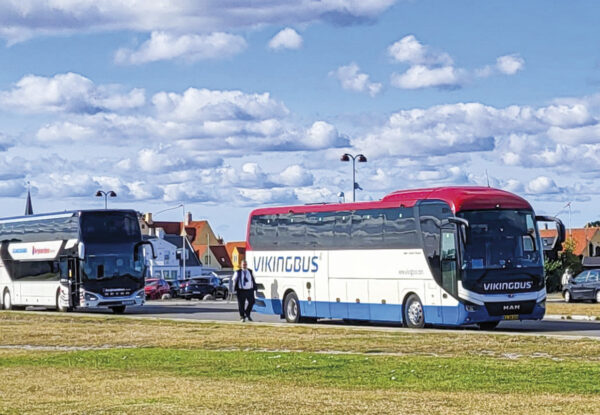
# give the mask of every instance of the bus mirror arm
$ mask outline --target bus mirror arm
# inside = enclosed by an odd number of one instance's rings
[[[555,243],[555,248],[561,251],[562,245],[566,239],[566,230],[564,225],[562,221],[558,217],[548,216],[536,216],[535,219],[538,222],[553,222],[556,224],[557,234],[557,239]]]
[[[450,217],[442,221],[448,223],[452,223],[456,225],[459,233],[462,240],[463,244],[467,244],[468,240],[467,235],[467,231],[469,227],[469,223],[466,219],[457,217]]]
[[[155,253],[154,247],[151,242],[147,241],[141,241],[137,243],[136,243],[134,247],[134,256],[137,255],[138,248],[143,245],[148,245],[151,247],[152,253],[152,258],[154,259],[158,258],[157,257]]]

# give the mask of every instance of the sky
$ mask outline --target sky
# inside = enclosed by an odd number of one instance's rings
[[[178,0],[154,2],[143,0],[5,0],[0,3],[0,196],[2,217],[23,215],[29,182],[35,213],[104,207],[104,199],[94,197],[97,190],[116,191],[108,206],[155,213],[155,220],[181,220],[183,203],[194,219],[208,219],[216,233],[228,240],[244,240],[249,212],[256,207],[340,201],[339,192],[352,201],[352,164],[339,161],[342,154],[365,154],[367,163],[356,163],[357,201],[377,200],[394,190],[449,185],[489,185],[516,193],[529,201],[538,214],[557,215],[574,228],[600,219],[600,30],[597,20],[600,3],[591,1],[369,0]]]

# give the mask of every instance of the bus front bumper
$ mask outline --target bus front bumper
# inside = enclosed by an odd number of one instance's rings
[[[99,308],[121,306],[142,306],[145,302],[145,293],[143,288],[129,296],[123,296],[119,297],[117,296],[105,297],[97,293],[86,291],[80,291],[80,306],[88,308]]]

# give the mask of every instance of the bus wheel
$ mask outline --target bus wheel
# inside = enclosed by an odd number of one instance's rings
[[[284,303],[284,316],[287,322],[292,323],[297,323],[301,321],[300,309],[299,302],[297,296],[294,292],[292,292],[285,296]]]
[[[10,292],[8,289],[6,289],[3,296],[3,300],[2,305],[4,310],[12,310],[13,308]]]
[[[477,323],[477,324],[481,330],[492,330],[496,328],[498,326],[499,322],[500,321],[493,321],[489,322],[483,322]]]
[[[120,306],[116,306],[110,307],[113,312],[113,313],[118,314],[122,314],[125,312],[126,308],[125,304]]]
[[[412,328],[423,328],[425,324],[424,320],[424,316],[423,307],[421,302],[419,298],[416,294],[411,294],[408,298],[405,304],[404,315],[404,319],[407,327]]]
[[[60,300],[60,290],[57,291],[56,300],[56,310],[59,312],[71,312],[72,310],[72,308],[70,307],[66,307],[61,305]]]

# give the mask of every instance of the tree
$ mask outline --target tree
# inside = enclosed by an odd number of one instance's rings
[[[545,261],[544,265],[547,291],[552,292],[557,291],[561,289],[561,280],[562,276],[567,269],[570,269],[572,275],[576,275],[582,271],[581,259],[573,253],[576,245],[574,238],[568,237],[563,244],[563,251],[559,254],[559,258],[556,260]]]

